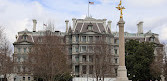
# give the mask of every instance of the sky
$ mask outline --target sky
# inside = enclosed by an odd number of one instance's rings
[[[55,30],[64,31],[65,31],[65,20],[70,20],[71,26],[72,24],[72,18],[76,18],[79,19],[84,18],[87,16],[88,10],[88,0],[0,0],[0,26],[4,27],[5,29],[6,35],[12,44],[16,40],[15,37],[17,34],[17,32],[27,29],[32,32],[32,19],[36,19],[37,21],[37,31],[42,30],[44,29],[43,24],[44,22],[44,24],[50,21],[55,24]],[[123,10],[125,25],[125,30],[126,32],[135,33],[137,32],[137,25],[139,21],[143,21],[144,22],[144,26],[143,28],[145,33],[149,31],[150,30],[155,33],[159,34],[159,38],[161,42],[166,42],[167,44],[167,9],[166,11],[167,5],[167,0],[122,0],[122,5],[127,9]],[[118,31],[117,22],[119,21],[119,17],[120,13],[115,7],[119,4],[119,0],[91,0],[89,1],[94,2],[94,5],[90,5],[90,14],[93,18],[100,19],[104,19],[111,20],[112,22],[112,26],[111,30],[114,31]]]

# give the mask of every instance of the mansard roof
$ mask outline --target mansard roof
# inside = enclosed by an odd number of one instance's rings
[[[88,31],[87,30],[87,26],[88,28],[89,23],[77,23],[76,25],[76,29],[75,27],[74,32],[79,32],[80,33]],[[100,33],[105,32],[106,32],[105,27],[104,29],[103,23],[92,23],[93,31]]]
[[[86,19],[77,19],[73,30],[73,33],[80,33],[87,32],[88,31],[88,27],[91,23],[92,27],[92,31],[99,33],[105,33],[109,31],[110,32],[112,31],[108,30],[108,27],[106,25],[106,19],[96,19],[89,17],[84,18]]]

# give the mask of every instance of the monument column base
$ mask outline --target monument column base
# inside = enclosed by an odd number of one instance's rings
[[[128,80],[127,73],[127,71],[126,66],[119,66],[118,69],[118,73],[117,71],[118,75],[115,81],[130,81],[132,80]]]

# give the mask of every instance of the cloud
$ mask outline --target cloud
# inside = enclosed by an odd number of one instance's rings
[[[166,44],[167,42],[167,24],[165,25],[163,25],[161,30],[160,31],[160,37],[161,41],[165,42]]]
[[[26,28],[31,31],[32,31],[32,19],[37,19],[37,30],[42,30],[43,28],[43,23],[47,23],[49,19],[53,20],[56,28],[55,27],[56,30],[65,31],[65,22],[63,22],[67,19],[71,21],[69,22],[73,22],[71,20],[73,17],[78,18],[84,18],[87,14],[87,8],[88,2],[84,0],[0,0],[0,25],[4,26],[6,28],[7,32],[8,35],[12,42],[16,41],[15,40],[15,36],[17,32],[22,31]],[[144,22],[144,28],[145,32],[151,29],[152,31],[157,33],[160,34],[160,39],[165,33],[165,31],[167,16],[166,17],[167,11],[165,11],[165,10],[167,6],[165,5],[167,1],[163,0],[123,0],[123,4],[126,8],[127,9],[123,11],[124,15],[124,19],[126,23],[125,26],[125,31],[132,32],[137,32],[137,28],[136,23],[137,25],[138,21],[143,20]],[[90,13],[94,18],[98,18],[102,19],[105,18],[113,21],[112,24],[112,31],[115,31],[119,29],[116,25],[119,19],[120,12],[115,8],[118,4],[120,0],[92,0],[90,1],[95,1],[95,5],[90,5]],[[163,40],[161,41],[167,40],[167,38],[165,37],[161,39]]]
[[[166,5],[167,1],[165,0],[127,0],[127,4],[128,2],[130,6],[131,5],[135,7],[138,7],[136,6],[141,7],[153,7],[162,5]]]

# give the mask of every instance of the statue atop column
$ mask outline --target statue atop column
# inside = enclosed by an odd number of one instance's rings
[[[120,10],[120,18],[123,18],[123,11],[122,13],[123,9],[124,9],[126,8],[122,6],[122,0],[120,0],[120,2],[118,6],[119,7],[115,7],[119,10]]]
[[[124,33],[124,25],[125,23],[123,19],[123,11],[122,13],[123,9],[125,9],[122,5],[122,1],[120,0],[120,2],[118,6],[119,7],[115,7],[119,10],[120,10],[120,19],[118,23],[119,27],[119,66],[117,72],[118,70],[117,74],[118,72],[118,75],[115,81],[131,81],[129,80],[128,79],[127,74],[127,70],[125,64],[125,48]]]

